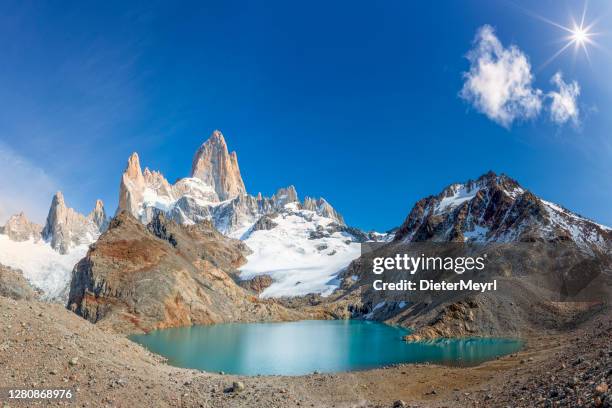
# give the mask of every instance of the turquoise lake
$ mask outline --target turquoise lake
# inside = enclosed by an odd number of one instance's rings
[[[474,365],[519,350],[522,346],[522,341],[511,339],[477,338],[456,340],[441,340],[411,343],[405,343],[401,338],[410,332],[405,329],[374,322],[354,320],[336,320],[332,321],[304,321],[281,323],[234,323],[159,330],[146,334],[129,336],[132,340],[165,357],[171,365],[207,371],[246,375],[300,375],[315,372],[336,372],[367,369],[399,363],[419,363],[428,362],[449,365]]]

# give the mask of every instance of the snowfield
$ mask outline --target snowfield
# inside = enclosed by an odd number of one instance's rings
[[[71,248],[70,253],[63,255],[53,249],[50,244],[42,240],[36,242],[32,240],[21,242],[11,241],[8,236],[0,234],[0,263],[7,266],[21,270],[25,278],[34,286],[43,291],[43,300],[60,300],[64,302],[67,298],[72,270],[76,263],[86,255],[89,245],[83,245]]]
[[[469,191],[466,186],[462,184],[456,184],[451,186],[452,192],[453,190],[453,195],[446,197],[444,197],[436,207],[434,211],[435,214],[438,214],[450,211],[457,207],[463,203],[470,200],[474,198],[480,189],[481,188],[473,188]]]
[[[330,226],[333,220],[318,215],[312,211],[297,209],[294,203],[285,205],[286,212],[282,212],[272,220],[278,225],[270,230],[259,230],[248,233],[244,241],[253,252],[247,258],[247,262],[240,270],[240,278],[247,280],[259,275],[270,275],[274,283],[262,292],[261,297],[301,296],[311,293],[318,293],[324,296],[331,294],[338,286],[337,275],[353,260],[360,256],[360,246],[351,235],[343,232],[334,232],[313,240],[310,234]]]

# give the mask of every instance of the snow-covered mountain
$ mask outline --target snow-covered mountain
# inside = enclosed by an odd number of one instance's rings
[[[315,211],[306,209],[296,201],[285,205],[282,210],[270,216],[263,216],[243,237],[244,241],[253,252],[247,258],[247,264],[241,268],[241,277],[247,280],[261,275],[269,275],[274,282],[260,294],[264,297],[296,296],[314,293],[329,294],[338,287],[337,274],[354,259],[360,256],[360,248],[359,241],[364,238],[357,234],[353,235],[348,228],[335,222],[331,218],[322,216]]]
[[[521,186],[514,180],[505,175],[498,175],[490,171],[476,180],[448,186],[440,194],[422,199],[415,204],[408,216],[396,233],[395,241],[416,241],[501,242],[543,240],[550,241],[572,241],[582,246],[602,248],[609,250],[612,239],[612,229],[580,216],[560,206],[541,199]]]
[[[193,159],[191,177],[179,179],[175,184],[170,184],[160,172],[152,171],[147,168],[142,171],[138,154],[133,152],[121,179],[119,206],[117,212],[127,210],[144,223],[150,222],[156,211],[164,211],[170,219],[182,224],[196,223],[203,220],[211,220],[217,229],[228,236],[239,238],[262,216],[280,211],[286,204],[299,201],[294,187],[281,188],[270,198],[261,195],[253,196],[246,193],[238,165],[236,152],[229,153],[224,137],[219,131],[215,131],[211,136],[198,150]],[[340,224],[344,224],[343,219],[325,199],[321,198],[316,200],[306,197],[301,207],[333,220]]]
[[[190,177],[182,178],[171,185],[160,172],[141,168],[138,153],[131,154],[121,180],[118,212],[127,210],[143,223],[148,224],[159,211],[163,212],[166,217],[180,224],[193,224],[208,219],[223,234],[233,238],[244,240],[253,252],[241,270],[243,279],[249,279],[259,275],[270,275],[274,283],[263,292],[263,296],[291,296],[309,293],[329,293],[337,286],[336,275],[354,259],[359,256],[359,242],[377,237],[346,226],[342,216],[323,198],[314,199],[307,197],[301,202],[294,186],[279,189],[272,197],[247,194],[239,168],[237,154],[229,152],[224,137],[220,131],[215,131],[194,155]]]
[[[54,195],[46,222],[44,227],[28,220],[26,215],[22,213],[12,216],[1,230],[0,239],[0,264],[21,270],[25,278],[34,286],[43,291],[43,297],[50,300],[65,300],[73,267],[86,253],[90,244],[96,241],[100,234],[107,228],[108,222],[102,202],[98,200],[92,212],[86,217],[66,205],[62,194],[59,192]]]

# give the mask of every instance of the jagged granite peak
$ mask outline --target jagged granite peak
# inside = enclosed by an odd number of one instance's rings
[[[31,239],[35,241],[39,241],[41,237],[42,226],[33,222],[29,221],[24,213],[21,212],[12,216],[8,219],[2,230],[4,234],[8,236],[11,240],[19,242],[27,241]]]
[[[132,156],[122,177],[120,204],[116,214],[126,211],[142,224],[150,226],[148,231],[174,245],[180,241],[158,222],[162,219],[183,226],[193,226],[208,222],[218,231],[227,237],[240,239],[253,249],[255,255],[249,255],[249,266],[242,272],[255,275],[268,273],[271,266],[281,258],[285,261],[273,277],[274,283],[261,296],[290,296],[307,293],[327,293],[336,287],[335,275],[359,254],[358,243],[367,240],[379,240],[379,236],[373,233],[369,235],[346,226],[342,217],[325,199],[306,199],[304,203],[300,202],[296,188],[292,185],[278,189],[272,197],[266,197],[260,193],[254,196],[245,192],[235,153],[231,155],[221,132],[214,132],[210,139],[199,149],[193,160],[191,177],[180,179],[173,185],[168,183],[161,173],[145,169],[143,173],[137,156]]]
[[[161,172],[152,170],[147,167],[142,172],[139,158],[137,153],[133,153],[130,157],[121,178],[120,185],[119,203],[116,214],[124,210],[128,212],[145,224],[150,222],[156,210],[170,211],[180,198],[187,197],[197,201],[199,205],[219,202],[219,198],[213,188],[198,178],[184,178],[179,180],[173,185],[168,182]]]
[[[87,218],[93,222],[98,228],[102,232],[107,229],[108,223],[108,218],[105,211],[104,205],[102,200],[98,199],[97,198],[94,209],[90,213]]]
[[[313,211],[320,215],[331,219],[337,222],[338,224],[343,225],[345,224],[343,217],[323,198],[315,199],[309,197],[305,197],[304,201],[303,208],[307,210]]]
[[[405,241],[504,242],[542,240],[547,241],[571,241],[584,246],[609,247],[612,237],[612,230],[580,216],[555,204],[541,199],[531,192],[524,189],[513,179],[503,174],[499,175],[489,172],[475,180],[453,184],[444,189],[440,194],[423,198],[416,203],[395,236],[395,241]]]
[[[65,254],[69,252],[72,247],[83,245],[87,245],[95,241],[100,234],[106,223],[100,219],[94,220],[94,216],[90,218],[79,213],[66,205],[63,194],[58,191],[53,197],[50,209],[47,218],[46,223],[42,231],[42,238],[49,242],[51,246],[59,252]],[[96,212],[95,208],[93,215],[99,216],[101,211]],[[102,214],[104,212],[101,206]]]
[[[276,206],[281,207],[289,203],[295,202],[299,202],[298,194],[294,186],[290,185],[289,187],[283,188],[278,189],[276,193],[272,197],[274,202]],[[259,200],[261,196],[258,195]]]
[[[283,211],[284,206],[294,203],[303,208],[294,185],[278,189],[272,197],[264,197],[260,192],[256,197],[245,193],[238,194],[230,199],[222,200],[215,188],[213,179],[205,180],[199,177],[191,177],[180,179],[173,185],[169,183],[160,172],[152,171],[146,168],[143,173],[138,155],[134,153],[130,158],[121,179],[119,205],[116,214],[125,210],[145,224],[150,223],[157,212],[162,211],[171,219],[181,224],[192,224],[210,220],[216,228],[224,234],[234,238],[241,238],[262,216]],[[216,162],[219,154],[224,158],[227,148],[222,135],[218,132],[213,134],[196,155],[194,166],[207,161],[201,158],[216,158],[208,161],[209,164]],[[321,216],[328,217],[340,224],[345,224],[342,216],[334,210],[328,202],[323,199],[319,199],[307,204],[307,208]],[[217,168],[212,165],[208,168]]]
[[[245,186],[241,176],[236,153],[234,152],[229,153],[225,140],[222,134],[219,130],[215,130],[210,137],[197,151],[193,159],[191,177],[200,179],[213,188],[217,194],[220,200],[227,200],[246,193]]]
[[[120,185],[119,202],[117,213],[122,210],[126,210],[133,214],[137,214],[140,210],[140,206],[143,200],[143,196],[145,188],[145,179],[141,169],[140,162],[138,154],[135,151],[129,158],[121,179]]]

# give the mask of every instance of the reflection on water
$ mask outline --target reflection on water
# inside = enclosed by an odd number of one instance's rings
[[[305,321],[281,323],[235,323],[160,330],[146,335],[135,335],[130,338],[153,351],[168,358],[170,364],[181,367],[246,375],[267,374],[297,375],[317,372],[334,372],[364,369],[399,363],[418,363],[427,362],[451,365],[475,365],[487,360],[520,350],[522,341],[509,339],[475,338],[458,340],[450,339],[405,343],[401,338],[410,332],[406,329],[368,321],[349,320],[345,321]]]

